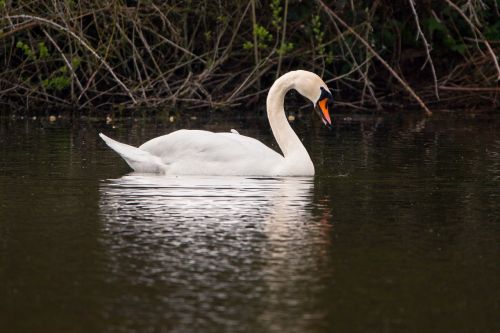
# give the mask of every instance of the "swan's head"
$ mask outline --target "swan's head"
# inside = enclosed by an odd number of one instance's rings
[[[332,124],[329,112],[329,104],[333,101],[333,97],[324,81],[317,75],[311,72],[300,70],[296,71],[297,75],[294,87],[299,93],[310,100],[313,104],[316,111],[326,126],[331,127]]]

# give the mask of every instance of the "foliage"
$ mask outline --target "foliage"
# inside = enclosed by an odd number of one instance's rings
[[[271,0],[270,7],[270,8],[272,12],[272,20],[271,22],[273,27],[278,31],[281,29],[282,21],[283,21],[282,17],[282,13],[283,9],[282,10],[281,0]]]
[[[264,27],[258,24],[254,25],[253,33],[256,37],[257,43],[257,47],[259,50],[263,50],[268,48],[269,47],[269,43],[273,40],[273,37],[269,31]],[[249,41],[244,41],[246,42],[242,45],[245,50],[251,49],[255,48],[253,42]]]
[[[299,68],[313,70],[323,75],[336,90],[336,99],[358,109],[392,104],[391,96],[401,97],[401,87],[380,63],[374,52],[417,89],[422,98],[434,103],[438,102],[437,90],[443,101],[470,100],[471,93],[481,94],[481,100],[496,103],[498,72],[494,59],[500,52],[500,23],[499,4],[494,0],[416,1],[412,0],[348,1],[316,1],[282,0],[197,2],[184,0],[135,2],[122,0],[77,2],[72,0],[55,2],[11,1],[0,0],[0,104],[15,105],[43,106],[50,104],[83,109],[146,106],[224,107],[249,102],[255,96],[264,96],[265,92],[257,82],[268,88],[277,73]],[[250,2],[256,6],[256,19],[252,19]],[[346,25],[328,13],[331,9]],[[462,89],[476,87],[465,95]]]
[[[315,41],[315,45],[316,45],[315,49],[318,54],[320,58],[325,58],[326,64],[331,64],[333,61],[333,53],[331,49],[327,54],[326,47],[324,43],[324,37],[325,31],[322,26],[321,19],[319,15],[314,15],[312,18],[312,25],[311,25]]]

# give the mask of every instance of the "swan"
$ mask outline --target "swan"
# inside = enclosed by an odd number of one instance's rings
[[[118,142],[101,133],[99,135],[107,145],[120,155],[134,171],[144,173],[159,173],[167,175],[203,175],[226,176],[314,176],[314,166],[308,153],[300,140],[289,124],[284,111],[284,98],[287,91],[294,89],[312,102],[318,114],[326,126],[331,127],[331,120],[328,108],[329,101],[334,100],[327,86],[319,76],[311,72],[303,70],[295,70],[287,73],[278,78],[270,88],[266,102],[268,119],[274,136],[283,154],[279,154],[256,139],[242,135],[235,131],[220,133],[198,130],[181,130],[149,140],[138,148]]]

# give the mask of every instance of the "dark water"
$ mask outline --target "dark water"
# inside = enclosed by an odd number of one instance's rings
[[[265,120],[231,116],[190,119],[170,123],[168,119],[135,119],[107,125],[103,121],[28,119],[0,119],[0,332],[500,332],[500,115],[447,114],[423,120],[417,116],[336,116],[337,128],[328,132],[307,117],[298,119],[293,126],[300,132],[316,166],[316,178],[161,177],[129,174],[126,164],[99,141],[97,134],[100,130],[122,141],[137,145],[150,138],[184,127],[217,130],[237,129],[243,134],[254,136],[275,147]]]

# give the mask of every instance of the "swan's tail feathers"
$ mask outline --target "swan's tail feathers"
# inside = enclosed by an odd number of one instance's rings
[[[112,139],[101,133],[98,135],[104,140],[107,145],[121,156],[133,170],[137,172],[152,173],[162,173],[166,172],[166,166],[159,157],[150,154],[150,153],[135,147],[125,144],[124,144]]]

